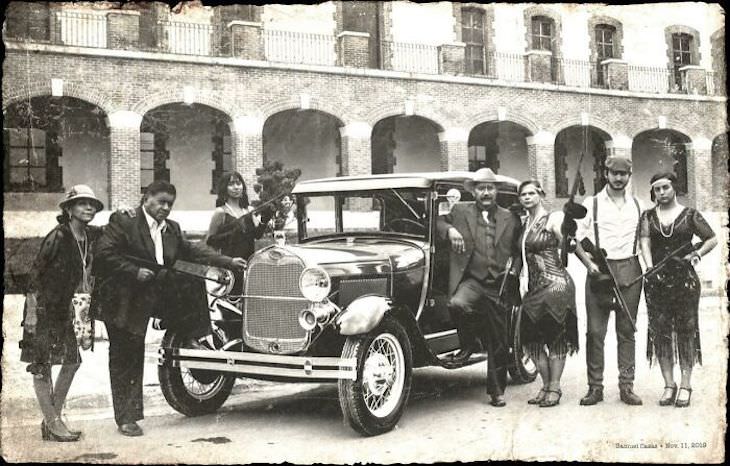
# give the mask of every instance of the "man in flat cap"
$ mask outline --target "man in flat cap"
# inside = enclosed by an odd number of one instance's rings
[[[465,182],[465,188],[473,193],[475,202],[454,204],[448,215],[439,216],[437,227],[439,237],[451,243],[449,286],[450,299],[449,308],[458,330],[462,350],[454,358],[455,363],[462,363],[468,360],[472,353],[479,351],[477,339],[481,340],[488,352],[487,391],[491,398],[490,404],[500,407],[505,405],[503,394],[505,389],[508,364],[508,312],[499,296],[499,290],[508,259],[520,253],[517,243],[521,228],[520,220],[508,210],[498,206],[496,201],[499,182],[495,174],[487,167],[474,172],[472,179]],[[519,267],[520,260],[512,260],[515,268]],[[519,274],[515,269],[514,276]]]
[[[616,156],[606,158],[604,175],[608,181],[601,191],[585,199],[583,205],[587,210],[587,215],[578,221],[576,238],[580,241],[588,237],[598,250],[604,249],[608,265],[620,286],[627,284],[642,273],[638,257],[639,223],[642,207],[638,199],[628,193],[626,189],[632,173],[632,163],[630,159]],[[586,253],[581,247],[575,252],[587,269],[585,300],[587,320],[586,352],[588,392],[580,401],[580,405],[594,405],[603,399],[604,344],[610,312],[616,310],[615,323],[617,338],[620,400],[629,405],[641,405],[643,400],[633,392],[635,370],[635,331],[634,326],[643,282],[638,281],[630,287],[620,289],[631,317],[612,300],[606,298],[605,293],[598,284],[604,276],[599,269],[595,258]]]

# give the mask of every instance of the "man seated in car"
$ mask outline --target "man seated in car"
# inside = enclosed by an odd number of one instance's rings
[[[515,269],[519,267],[517,240],[520,234],[521,226],[519,219],[508,210],[498,206],[496,202],[499,182],[491,169],[483,168],[473,173],[473,178],[465,183],[465,188],[473,193],[475,201],[454,204],[450,213],[439,217],[437,227],[439,238],[448,241],[451,247],[449,274],[449,309],[458,330],[461,350],[454,356],[454,363],[464,362],[475,352],[479,351],[478,340],[482,341],[488,354],[487,391],[491,398],[490,404],[499,407],[506,405],[503,396],[506,381],[508,362],[508,344],[507,311],[504,306],[505,298],[498,295],[505,272],[505,265],[512,256]],[[517,276],[517,270],[512,270],[513,275]]]

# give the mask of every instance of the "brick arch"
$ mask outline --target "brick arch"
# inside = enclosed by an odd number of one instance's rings
[[[183,98],[179,89],[175,90],[168,90],[145,97],[139,102],[134,105],[130,110],[143,116],[152,109],[168,104],[183,103]],[[234,105],[225,103],[223,97],[215,93],[206,91],[202,92],[198,91],[194,97],[192,103],[202,104],[224,113],[232,122],[233,116],[237,114],[237,110]]]
[[[587,126],[595,129],[608,135],[608,139],[612,140],[614,136],[621,133],[619,132],[608,123],[591,115],[590,114]],[[574,116],[562,120],[548,128],[550,132],[556,135],[560,132],[571,127],[578,126],[584,126],[580,115]]]
[[[501,121],[511,122],[519,125],[525,128],[530,134],[532,136],[539,132],[539,126],[529,117],[519,114],[514,114],[508,110],[506,119]],[[496,110],[491,110],[486,112],[482,112],[471,117],[467,121],[466,126],[470,133],[477,126],[484,123],[500,122],[498,115]]]
[[[379,121],[389,117],[405,115],[405,110],[403,104],[390,103],[392,104],[382,106],[366,114],[364,119],[373,129]],[[428,109],[420,109],[418,105],[414,103],[414,111],[412,116],[417,116],[429,120],[436,128],[437,132],[441,132],[444,131],[445,127],[442,123],[442,116]]]
[[[648,131],[657,130],[663,129],[670,130],[680,133],[691,140],[690,134],[694,134],[695,132],[687,126],[678,121],[667,118],[667,123],[664,129],[657,126],[645,127],[639,129],[628,135],[632,140],[632,141],[636,139],[639,135]]]
[[[93,89],[89,89],[88,86],[74,83],[64,82],[63,93],[63,97],[70,97],[78,99],[101,108],[105,113],[106,116],[119,109],[112,102],[111,98],[103,93]],[[10,105],[35,97],[47,96],[51,97],[51,86],[50,81],[44,81],[42,82],[36,82],[26,85],[20,86],[14,94],[7,96],[3,96],[3,112],[4,114]]]
[[[290,98],[275,101],[262,106],[256,112],[257,116],[261,116],[264,121],[268,120],[272,116],[278,113],[289,110],[301,110],[301,101],[298,95]],[[318,99],[310,97],[308,110],[313,110],[328,114],[338,120],[340,126],[345,126],[350,123],[351,119],[343,116],[340,110],[333,106]]]

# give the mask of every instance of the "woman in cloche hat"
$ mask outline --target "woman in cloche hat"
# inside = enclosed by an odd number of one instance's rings
[[[21,361],[29,363],[26,370],[33,375],[33,385],[43,417],[41,431],[43,439],[64,442],[77,441],[82,433],[70,430],[61,418],[62,409],[71,384],[81,361],[73,320],[74,314],[73,301],[87,300],[91,289],[90,277],[91,253],[94,243],[101,234],[101,229],[88,225],[95,215],[103,206],[90,187],[81,184],[72,187],[60,202],[61,213],[57,218],[59,224],[44,238],[32,268],[26,298],[22,325],[24,329],[21,344]],[[61,368],[54,385],[51,374],[51,366],[60,364]],[[91,340],[87,334],[84,345]]]

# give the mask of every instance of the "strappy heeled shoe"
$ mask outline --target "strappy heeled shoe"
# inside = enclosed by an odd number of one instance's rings
[[[59,428],[58,426],[59,422],[62,426],[63,425],[61,420],[57,418],[53,422],[52,427],[46,424],[44,420],[41,425],[41,429],[42,439],[48,441],[67,442],[71,442],[78,441],[80,437],[80,433],[76,434],[70,432],[66,433],[60,432],[62,433],[55,432],[53,428]]]
[[[562,393],[561,388],[557,390],[546,390],[547,393],[544,399],[539,403],[539,407],[553,407],[558,405],[562,397]],[[549,400],[548,397],[548,393],[554,393],[558,395],[557,399]]]
[[[535,397],[528,400],[527,403],[531,405],[539,405],[545,398],[547,393],[547,389],[543,386]]]
[[[686,407],[690,406],[690,402],[691,398],[692,390],[691,388],[681,387],[680,386],[677,393],[677,397],[675,401],[675,407],[683,408]],[[688,396],[686,400],[681,399],[680,400],[679,395],[683,390],[687,392]]]
[[[664,386],[664,392],[658,403],[661,406],[669,406],[674,404],[677,396],[678,388],[676,384],[672,386]]]

